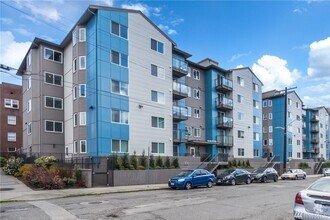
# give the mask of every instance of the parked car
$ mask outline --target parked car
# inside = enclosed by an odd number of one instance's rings
[[[330,177],[322,177],[316,181],[306,189],[301,191],[295,195],[294,213],[294,219],[330,219]]]
[[[323,172],[324,176],[330,176],[330,168],[324,168]]]
[[[201,186],[205,186],[209,188],[211,188],[215,182],[215,175],[203,169],[196,169],[194,170],[187,170],[180,172],[177,176],[170,178],[167,185],[173,189],[180,188],[190,189],[193,187]]]
[[[251,173],[243,169],[228,169],[226,170],[218,176],[217,175],[217,180],[216,184],[220,185],[221,184],[226,184],[235,185],[241,183],[243,183],[250,184],[252,179],[251,177]]]
[[[299,178],[304,179],[306,179],[307,174],[306,173],[306,172],[300,169],[289,169],[286,173],[282,174],[281,177],[282,180],[289,179],[293,179],[298,180]]]
[[[279,181],[278,180],[278,175],[277,171],[273,168],[257,168],[252,174],[252,182],[257,181],[263,182],[265,183],[269,180],[273,180],[275,182]]]

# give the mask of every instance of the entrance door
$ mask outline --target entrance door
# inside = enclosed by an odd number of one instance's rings
[[[195,157],[195,147],[190,147],[190,156]]]

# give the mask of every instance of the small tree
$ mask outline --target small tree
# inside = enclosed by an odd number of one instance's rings
[[[247,168],[251,168],[251,166],[249,160],[247,160],[246,165]]]
[[[162,168],[163,166],[163,161],[161,157],[159,156],[161,155],[159,155],[156,161],[156,163],[157,167]]]
[[[178,159],[179,158],[175,157],[172,162],[173,167],[176,168],[180,168]]]
[[[168,170],[169,169],[171,165],[170,160],[170,159],[167,155],[165,162],[165,166]]]
[[[119,169],[121,169],[120,160],[120,159],[116,153],[114,156],[114,161],[115,169],[121,170]]]
[[[246,166],[245,161],[242,161],[242,167],[245,168],[246,168]]]
[[[128,169],[130,164],[129,161],[128,154],[124,154],[124,156],[122,158],[122,166],[126,169]]]
[[[236,159],[233,159],[232,163],[233,167],[236,167],[237,165]]]
[[[238,167],[241,167],[241,161],[239,160],[237,164]]]
[[[147,159],[145,155],[145,150],[143,150],[142,155],[140,159],[140,165],[144,167],[148,166],[147,165]]]
[[[155,161],[153,155],[152,154],[150,155],[149,164],[150,168],[153,169],[155,168]]]
[[[138,161],[136,155],[136,151],[134,151],[133,155],[131,157],[131,165],[135,168],[133,169],[137,169],[138,163]]]
[[[228,164],[228,168],[231,168],[233,166],[231,161],[229,159]]]

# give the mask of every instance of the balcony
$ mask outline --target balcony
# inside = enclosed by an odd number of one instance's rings
[[[233,146],[233,136],[228,136],[218,135],[217,138],[217,144],[218,146],[231,147]]]
[[[228,98],[216,98],[216,105],[217,109],[222,110],[232,110],[233,108],[233,100]]]
[[[176,121],[183,121],[188,119],[188,109],[187,107],[179,106],[173,106],[173,120]]]
[[[217,129],[218,128],[233,128],[233,118],[227,117],[220,117],[216,118]]]
[[[183,84],[177,82],[173,82],[173,98],[176,99],[181,99],[186,98],[188,97],[188,93],[189,87]]]
[[[178,130],[173,130],[173,142],[178,143],[183,143],[187,141],[187,135],[186,130],[180,129]]]
[[[232,81],[223,77],[218,77],[216,80],[216,90],[220,92],[228,92],[232,91],[233,87],[233,85]]]
[[[188,73],[188,63],[186,61],[175,58],[172,58],[172,65],[173,75],[177,77],[182,77],[187,75]]]
[[[312,135],[311,142],[313,144],[318,144],[319,142],[319,137],[313,137]]]
[[[311,128],[311,132],[314,133],[318,133],[319,131],[319,127],[317,126],[312,126]]]
[[[319,120],[319,116],[315,115],[316,114],[312,114],[311,119],[312,122],[318,122]]]
[[[306,139],[306,134],[303,134],[302,136],[302,140],[305,141]]]
[[[320,153],[320,148],[319,147],[315,147],[314,150],[315,155],[316,154]]]

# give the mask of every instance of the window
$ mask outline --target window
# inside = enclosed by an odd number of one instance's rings
[[[263,120],[267,120],[267,114],[263,114]]]
[[[130,123],[128,121],[128,113],[127,111],[115,110],[110,111],[112,112],[112,116],[111,116],[113,124],[114,123],[126,124]]]
[[[191,107],[187,106],[187,113],[188,117],[191,117],[192,113],[191,115],[192,112]]]
[[[8,125],[16,125],[16,116],[14,116],[8,115],[7,120]]]
[[[77,97],[77,86],[73,87],[73,99],[75,100]]]
[[[79,119],[81,127],[82,126],[86,125],[86,112],[80,112],[79,115]]]
[[[8,147],[7,151],[8,149],[8,152],[16,152],[16,147]]]
[[[244,148],[238,148],[238,156],[244,156]]]
[[[72,44],[73,46],[76,45],[77,41],[77,31],[73,31],[72,34]]]
[[[152,116],[152,127],[159,128],[164,128],[164,118],[158,117],[156,117]]]
[[[193,69],[193,78],[197,80],[200,80],[200,71]]]
[[[292,103],[292,101],[289,97],[288,99],[288,105],[291,105]]]
[[[152,142],[152,153],[159,153],[157,154],[165,153],[165,144],[163,143]]]
[[[255,132],[253,134],[254,141],[259,141],[260,139],[260,134]]]
[[[267,126],[263,126],[263,133],[267,133]]]
[[[259,101],[255,100],[253,100],[253,104],[254,108],[259,109]]]
[[[164,69],[153,64],[151,64],[151,75],[155,76],[162,79],[165,79],[165,71]]]
[[[253,83],[253,89],[255,92],[259,92],[259,85],[255,83]]]
[[[114,65],[115,64],[125,67],[128,67],[128,55],[122,53],[116,52],[118,51],[111,50],[111,61]]]
[[[272,113],[269,113],[268,116],[269,119],[272,119]]]
[[[73,118],[73,124],[75,128],[78,124],[78,114],[76,113],[74,113]]]
[[[74,147],[73,151],[74,149],[74,154],[77,154],[78,152],[78,142],[76,141],[74,141]]]
[[[264,100],[263,103],[263,107],[267,107],[267,100]]]
[[[297,152],[297,158],[301,158],[301,153],[299,152]]]
[[[271,107],[272,105],[272,100],[269,100],[268,102],[268,106]]]
[[[238,138],[244,138],[244,131],[240,130],[238,130]]]
[[[31,55],[32,57],[31,52],[31,50],[28,54],[27,58],[27,62],[26,62],[28,67],[29,66],[31,65],[31,60],[32,62],[31,58],[32,60]]]
[[[163,54],[164,52],[164,45],[163,43],[158,41],[151,38],[151,49],[158,52]]]
[[[201,137],[201,128],[194,128],[194,137]]]
[[[7,135],[7,140],[10,142],[16,142],[16,132],[8,132]]]
[[[32,132],[32,123],[30,123],[32,122],[28,123],[27,128],[27,133],[29,136]]]
[[[62,76],[60,75],[55,74],[46,72],[45,75],[45,83],[53,85],[61,86],[63,85]]]
[[[290,112],[288,112],[288,118],[292,118],[292,113]]]
[[[6,109],[7,108],[19,109],[19,102],[18,100],[8,99],[4,99],[4,104]]]
[[[298,102],[296,102],[296,108],[300,109],[299,108],[299,106],[300,106]]]
[[[86,84],[80,84],[79,87],[79,97],[86,97]]]
[[[259,117],[255,116],[253,116],[253,123],[257,125],[259,125],[260,122]]]
[[[79,69],[82,70],[86,69],[86,56],[79,56]]]
[[[79,42],[85,42],[86,40],[86,28],[79,28]]]
[[[44,48],[44,59],[45,59],[57,62],[62,63],[62,52],[56,51],[48,48]]]
[[[165,104],[165,98],[164,93],[152,90],[151,91],[151,99],[154,103],[155,102],[162,104]]]
[[[292,152],[288,152],[288,156],[291,157],[292,157]]]
[[[292,132],[292,126],[290,125],[287,126],[287,131],[290,132]]]
[[[243,121],[244,119],[244,113],[238,112],[238,120]]]
[[[242,103],[244,99],[245,98],[241,95],[237,95],[237,101],[240,103]]]
[[[117,23],[113,21],[111,21],[111,33],[113,34],[121,37],[127,39],[128,32],[128,28],[125,26]]]
[[[45,107],[48,108],[58,109],[62,110],[63,108],[63,99],[54,97],[45,96]]]
[[[124,153],[128,152],[128,141],[126,140],[112,140],[112,152],[126,152]]]
[[[128,84],[123,82],[115,81],[117,80],[112,80],[111,85],[111,89],[112,93],[114,93],[122,95],[128,96]]]
[[[268,128],[268,132],[271,133],[273,132],[273,126],[269,126]]]
[[[265,147],[266,145],[267,147],[268,143],[267,139],[264,139],[263,144]]]
[[[200,109],[198,109],[194,108],[194,118],[200,118]]]
[[[196,89],[193,89],[193,98],[198,99],[200,99],[200,90]]]
[[[297,145],[300,145],[301,143],[301,141],[299,140],[297,140]]]
[[[186,133],[189,138],[192,134],[192,128],[193,127],[187,126],[185,130],[186,130],[187,133]]]
[[[301,133],[301,129],[299,128],[297,128],[297,132],[298,134]]]
[[[31,87],[32,85],[32,78],[30,75],[27,80],[27,89],[28,91]]]
[[[292,138],[288,138],[288,144],[292,145]]]
[[[80,140],[80,153],[87,153],[87,141],[85,140]]]
[[[244,86],[244,79],[238,76],[237,77],[237,82],[240,86]]]
[[[63,122],[57,121],[45,120],[45,132],[52,132],[59,133],[63,133]]]
[[[76,72],[77,68],[77,61],[76,57],[73,61],[73,72]]]
[[[259,157],[259,150],[258,149],[254,149],[254,157]]]
[[[30,112],[32,109],[32,101],[30,98],[27,103],[27,112]]]

